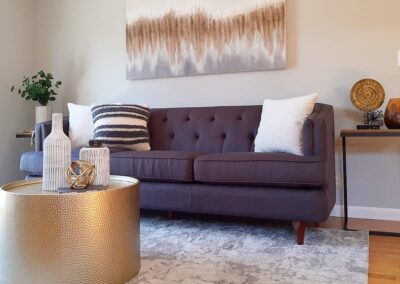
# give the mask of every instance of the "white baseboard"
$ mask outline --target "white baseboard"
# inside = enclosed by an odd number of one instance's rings
[[[349,217],[351,218],[372,219],[377,220],[400,221],[400,209],[390,208],[380,208],[370,207],[348,206]],[[332,211],[331,216],[338,217],[344,217],[344,208],[340,205],[336,205]]]

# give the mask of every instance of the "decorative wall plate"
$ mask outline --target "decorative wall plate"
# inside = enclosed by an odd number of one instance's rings
[[[353,87],[351,91],[351,100],[354,106],[358,109],[364,112],[368,112],[376,110],[381,107],[385,99],[385,92],[383,87],[380,83],[375,80],[371,79],[364,79],[357,82]]]

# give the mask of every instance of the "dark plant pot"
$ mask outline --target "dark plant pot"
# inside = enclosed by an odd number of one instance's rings
[[[384,119],[386,125],[388,129],[400,129],[400,98],[395,98],[397,99],[390,99],[385,112]]]

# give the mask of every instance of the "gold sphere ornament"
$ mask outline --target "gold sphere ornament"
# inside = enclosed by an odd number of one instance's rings
[[[72,189],[85,189],[93,185],[96,178],[96,172],[95,165],[87,161],[79,160],[71,163],[70,167],[67,169],[66,176],[68,183]]]
[[[369,112],[374,111],[381,107],[385,99],[385,92],[383,87],[380,83],[375,80],[371,79],[364,79],[357,82],[353,87],[351,91],[351,100],[354,106],[358,109],[364,112]]]

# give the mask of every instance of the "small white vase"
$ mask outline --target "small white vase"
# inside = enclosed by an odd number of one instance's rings
[[[63,133],[63,117],[61,113],[54,113],[52,121],[52,131],[49,136],[45,139],[43,147],[43,190],[56,192],[60,188],[64,188],[69,187],[66,176],[66,172],[71,163],[71,143],[69,138]]]
[[[104,147],[100,144],[96,144],[96,140],[89,140],[89,146],[83,147],[80,151],[80,160],[88,161],[95,165],[96,173],[96,179],[94,185],[107,186],[109,181],[110,175],[110,153],[108,148]]]
[[[36,106],[35,113],[35,120],[36,124],[48,121],[52,118],[50,116],[51,114],[51,110],[50,106]]]

